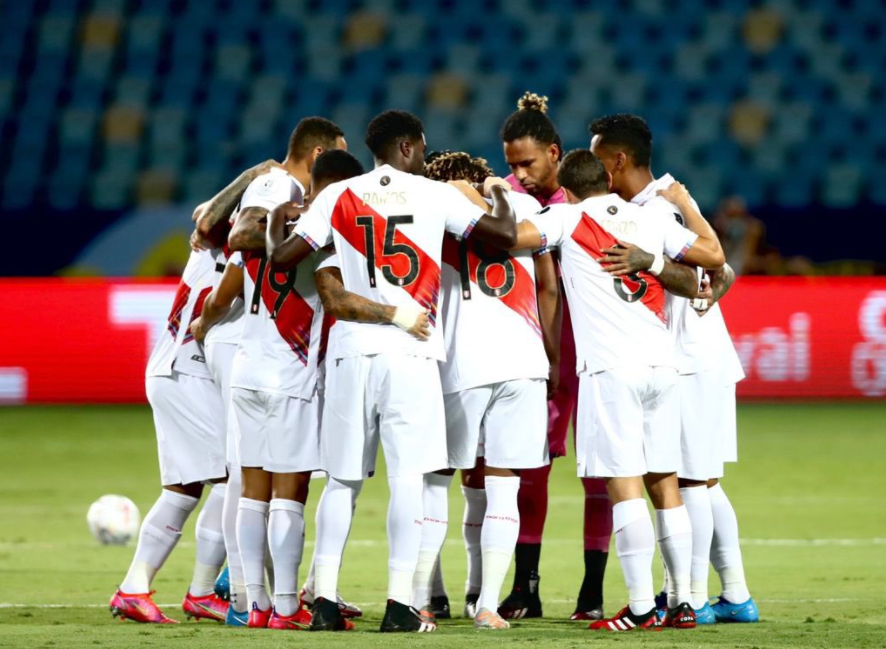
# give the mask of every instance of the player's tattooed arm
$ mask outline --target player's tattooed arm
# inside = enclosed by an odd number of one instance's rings
[[[242,294],[243,284],[243,270],[237,263],[227,263],[221,281],[210,293],[204,301],[200,317],[191,322],[191,331],[198,342],[202,342],[209,330],[223,318],[230,310],[236,298]]]
[[[268,172],[273,168],[282,166],[274,160],[267,160],[244,171],[226,187],[209,201],[202,213],[196,220],[196,226],[195,233],[206,241],[210,239],[214,228],[224,221],[229,219],[249,184],[257,177]]]
[[[734,270],[726,263],[719,269],[711,274],[711,287],[713,300],[711,304],[718,302],[731,288],[735,281],[736,277]]]
[[[268,214],[268,223],[265,236],[265,246],[267,257],[275,270],[288,270],[294,267],[314,251],[313,247],[304,239],[293,232],[288,232],[287,222],[297,219],[306,208],[291,202],[280,204]]]
[[[228,235],[228,244],[231,250],[260,250],[265,248],[265,242],[268,210],[258,207],[250,207],[240,212]]]
[[[693,306],[700,315],[703,315],[728,292],[735,280],[735,274],[732,268],[728,264],[724,264],[722,268],[709,273],[710,279],[706,276],[693,302]],[[701,301],[702,308],[697,308],[696,305]]]
[[[688,191],[682,183],[674,182],[666,190],[658,190],[657,194],[661,196],[678,207],[686,221],[686,227],[699,236],[698,238],[683,258],[689,263],[710,269],[718,269],[726,263],[726,259],[717,235],[712,226],[706,221],[697,208]]]
[[[613,276],[626,276],[649,270],[654,262],[654,255],[633,244],[617,240],[617,245],[601,250],[604,256],[597,259],[607,273]],[[695,267],[673,261],[665,255],[664,260],[664,266],[658,277],[665,289],[673,294],[691,299],[695,297],[698,290],[698,276]]]
[[[552,254],[541,254],[536,258],[535,263],[536,284],[539,318],[542,330],[544,346],[550,366],[548,385],[548,393],[549,397],[558,391],[559,385],[560,342],[562,326],[562,301],[556,267]]]
[[[398,322],[398,308],[391,306],[383,305],[348,291],[344,287],[340,271],[331,267],[318,270],[315,274],[315,280],[324,310],[337,319],[372,324],[396,324],[419,340],[427,340],[431,334],[428,316],[426,312],[417,313],[412,321],[403,323]]]

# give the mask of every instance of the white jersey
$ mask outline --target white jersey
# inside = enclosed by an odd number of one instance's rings
[[[244,291],[245,313],[242,331],[232,371],[231,387],[267,392],[311,400],[317,384],[317,368],[323,321],[322,308],[313,275],[320,256],[312,255],[287,272],[276,272],[270,267],[264,250],[241,252],[244,268]],[[243,196],[240,209],[256,206],[270,210],[285,201],[303,201],[303,189],[296,179],[281,170],[274,170],[250,183]]]
[[[338,255],[345,289],[381,304],[393,306],[416,304],[428,310],[431,324],[430,340],[420,341],[396,326],[341,321],[336,324],[336,354],[339,358],[390,352],[398,352],[439,360],[445,359],[442,336],[437,321],[441,282],[441,255],[443,238],[446,231],[467,239],[476,221],[486,213],[453,187],[383,165],[368,173],[330,185],[317,196],[310,211],[301,217],[294,231],[317,249],[333,243]]]
[[[744,373],[725,324],[719,305],[715,304],[702,318],[692,307],[688,299],[668,293],[669,326],[675,339],[678,356],[678,369],[681,374],[691,374],[712,369],[720,370],[725,384],[735,383],[744,378]],[[685,227],[685,217],[678,207],[657,194],[657,190],[669,187],[675,180],[669,173],[650,183],[632,199],[632,203],[654,207],[662,213],[667,213],[681,225]]]
[[[597,260],[603,256],[602,249],[616,245],[617,239],[634,244],[651,253],[662,253],[679,260],[694,243],[697,236],[653,208],[642,208],[611,194],[587,199],[576,205],[552,205],[530,219],[538,229],[546,246],[559,248],[561,269],[575,335],[577,372],[594,373],[622,366],[635,365],[676,367],[673,341],[667,327],[664,290],[658,278],[646,272],[626,277],[614,277],[606,273]]]
[[[221,343],[238,344],[242,332],[244,317],[244,301],[241,297],[237,297],[226,315],[208,331],[204,344],[216,344]],[[215,262],[215,272],[213,278],[212,289],[217,288],[220,282],[227,264],[233,264],[243,268],[242,254],[237,251],[232,252],[225,246],[221,249],[212,250]]]
[[[215,264],[211,251],[191,251],[191,253],[175,294],[164,334],[160,336],[151,354],[147,365],[146,376],[170,376],[174,370],[183,374],[212,379],[211,373],[206,365],[204,352],[201,345],[196,342],[189,326],[201,313],[204,300],[211,290]]]
[[[537,304],[534,261],[529,251],[509,253],[489,247],[478,241],[462,240],[448,234],[444,240],[442,276],[443,295],[442,306],[444,337],[447,361],[440,364],[442,387],[445,394],[510,380],[547,378],[549,366],[543,343]],[[537,200],[528,195],[509,192],[509,198],[519,221],[539,211],[541,207]]]

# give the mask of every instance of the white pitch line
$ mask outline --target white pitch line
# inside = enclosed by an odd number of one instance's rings
[[[848,538],[816,539],[740,539],[741,544],[747,546],[782,547],[830,547],[834,546],[849,547],[861,547],[886,545],[886,537],[852,539]],[[89,541],[80,541],[68,543],[62,543],[46,541],[37,541],[33,542],[0,542],[0,550],[13,551],[17,549],[24,550],[57,550],[61,548],[82,547],[97,547],[95,542]],[[348,547],[387,547],[387,541],[383,539],[352,539],[348,541]],[[581,537],[573,539],[545,539],[544,543],[548,545],[581,545]],[[463,547],[463,540],[451,538],[446,540],[446,545]],[[180,548],[190,548],[195,546],[194,541],[181,541],[176,546]],[[307,539],[304,544],[309,547],[313,547],[315,542]]]

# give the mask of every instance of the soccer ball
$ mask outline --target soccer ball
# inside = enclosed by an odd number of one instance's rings
[[[87,522],[90,530],[95,539],[104,545],[125,545],[137,534],[140,522],[140,514],[136,505],[128,498],[118,495],[104,495],[91,505],[87,514]]]

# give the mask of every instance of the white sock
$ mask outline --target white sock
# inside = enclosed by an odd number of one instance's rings
[[[140,528],[137,548],[128,572],[119,588],[123,593],[136,594],[149,592],[153,576],[159,571],[181,537],[181,531],[188,517],[198,504],[199,499],[168,490],[163,489],[160,496],[146,516]]]
[[[205,596],[213,593],[215,582],[220,572],[226,556],[222,523],[224,503],[227,485],[223,483],[213,485],[203,505],[197,521],[195,534],[196,538],[196,559],[194,573],[189,591],[192,596]]]
[[[735,604],[740,604],[751,598],[746,582],[740,545],[737,518],[731,503],[719,483],[708,490],[713,519],[713,535],[711,547],[711,561],[720,578],[722,585],[722,597]]]
[[[268,527],[268,536],[270,552],[273,562],[275,579],[274,606],[277,613],[283,616],[293,615],[298,609],[298,573],[303,554],[305,533],[304,504],[293,500],[271,499]]]
[[[272,605],[265,588],[265,555],[267,540],[267,521],[266,516],[269,509],[269,503],[241,497],[239,503],[237,522],[237,535],[244,571],[245,582],[247,593],[247,611],[256,608],[265,612]]]
[[[692,550],[690,586],[691,594],[691,605],[697,610],[704,606],[708,601],[708,582],[710,553],[713,531],[713,518],[706,484],[700,486],[680,489],[681,496],[690,518],[692,533]]]
[[[481,530],[482,584],[477,609],[487,608],[492,611],[497,610],[500,593],[519,536],[520,518],[517,499],[520,483],[519,476],[485,476],[485,486],[487,505]]]
[[[322,597],[334,602],[337,598],[337,582],[343,553],[350,531],[356,499],[362,487],[362,481],[339,481],[330,476],[319,502],[316,517],[317,534],[314,561],[314,597]]]
[[[414,574],[417,565],[422,536],[424,479],[422,475],[388,477],[390,497],[387,519],[387,534],[389,542],[389,553],[388,570],[389,574],[388,591],[388,598],[406,605],[410,604]]]
[[[237,527],[236,523],[241,489],[241,470],[239,466],[230,466],[228,485],[226,490],[223,513],[223,531],[229,571],[230,589],[230,605],[237,612],[241,613],[247,611],[247,601],[243,566],[237,541]]]
[[[656,510],[656,517],[657,539],[663,560],[667,568],[669,581],[668,598],[668,608],[673,608],[684,602],[690,602],[691,597],[690,580],[692,557],[692,530],[688,512],[684,504],[675,508],[660,510]]]
[[[434,570],[431,588],[431,597],[440,597],[447,596],[442,569],[441,555],[438,555]]]
[[[485,489],[478,489],[462,486],[462,492],[465,498],[465,506],[462,531],[467,555],[467,576],[465,587],[465,594],[479,594],[482,584],[482,568],[481,535],[483,520],[485,516],[487,504]]]
[[[655,547],[655,536],[652,522],[645,499],[639,498],[621,502],[613,506],[613,526],[616,544],[616,552],[622,567],[626,586],[629,594],[629,607],[635,615],[647,614],[654,606],[654,597],[652,571],[652,564]]]
[[[420,548],[413,579],[412,598],[412,606],[418,610],[426,609],[430,603],[431,586],[441,549],[445,540],[448,524],[448,491],[453,476],[431,473],[424,476],[423,504],[423,522],[421,532]]]

